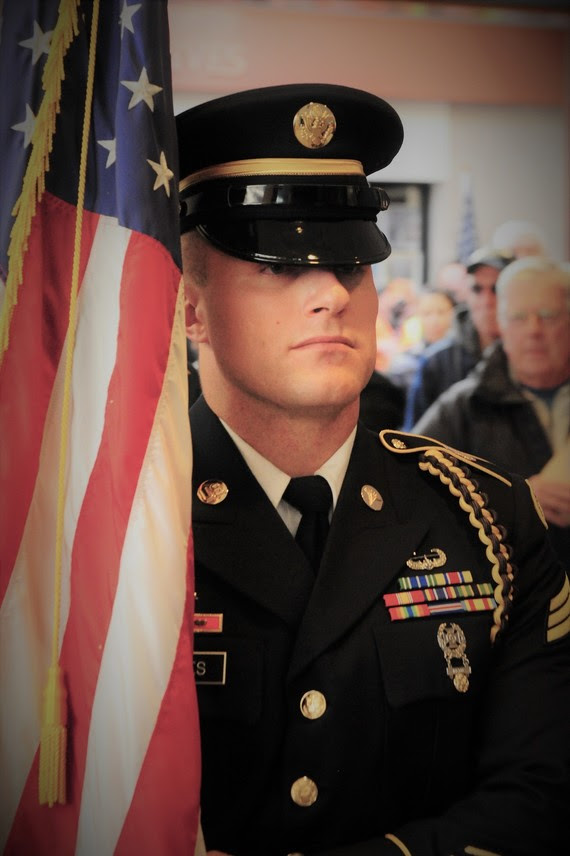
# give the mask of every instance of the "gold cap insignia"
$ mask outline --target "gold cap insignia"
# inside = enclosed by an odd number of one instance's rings
[[[362,486],[360,493],[363,500],[372,510],[379,511],[383,508],[383,498],[376,488],[368,484]]]
[[[471,672],[471,666],[465,653],[466,647],[466,637],[459,625],[455,623],[441,623],[438,629],[437,640],[443,653],[447,666],[446,672],[458,692],[465,693],[469,687],[469,676]]]
[[[209,505],[216,505],[224,501],[230,491],[224,482],[216,480],[206,480],[200,484],[197,490],[197,496],[200,501]]]
[[[317,149],[326,146],[332,139],[336,130],[336,120],[334,114],[326,105],[315,102],[309,102],[296,113],[293,120],[293,128],[296,139],[306,148]]]

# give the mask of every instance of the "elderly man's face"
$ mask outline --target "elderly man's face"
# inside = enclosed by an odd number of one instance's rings
[[[552,274],[538,273],[533,277],[511,281],[506,295],[505,312],[500,314],[503,345],[508,357],[511,369],[517,380],[531,387],[539,389],[552,389],[570,378],[570,317],[565,289]]]

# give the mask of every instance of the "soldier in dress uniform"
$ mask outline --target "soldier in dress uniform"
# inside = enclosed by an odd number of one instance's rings
[[[343,86],[306,84],[271,87],[222,97],[178,116],[182,248],[192,341],[198,343],[203,395],[192,408],[195,577],[195,671],[200,711],[203,773],[202,824],[208,853],[236,856],[380,856],[547,855],[567,852],[569,838],[570,672],[570,590],[568,579],[546,543],[544,517],[525,480],[428,438],[386,430],[377,435],[358,423],[359,395],[374,369],[377,298],[370,265],[386,258],[391,249],[377,222],[388,196],[366,178],[393,160],[403,140],[402,124],[396,112],[379,97]]]

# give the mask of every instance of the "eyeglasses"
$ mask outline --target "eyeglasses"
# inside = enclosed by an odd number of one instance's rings
[[[496,285],[486,286],[476,282],[470,286],[470,290],[475,294],[479,294],[484,291],[488,291],[492,293],[492,294],[496,294]]]
[[[512,313],[507,315],[507,319],[508,323],[520,325],[526,323],[532,317],[547,325],[553,324],[560,320],[563,316],[569,314],[559,310],[546,309],[531,311],[523,311]]]

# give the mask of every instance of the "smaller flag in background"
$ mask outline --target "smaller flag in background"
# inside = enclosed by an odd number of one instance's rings
[[[472,178],[470,174],[463,172],[460,177],[461,185],[459,226],[457,240],[456,260],[465,265],[470,255],[479,247],[475,213],[474,197],[472,185]]]

